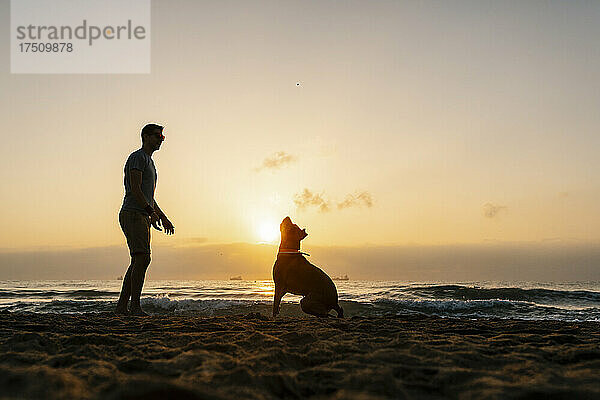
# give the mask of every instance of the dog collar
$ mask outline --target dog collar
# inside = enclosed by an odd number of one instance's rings
[[[280,249],[278,252],[278,254],[296,254],[310,256],[310,254],[293,249]]]

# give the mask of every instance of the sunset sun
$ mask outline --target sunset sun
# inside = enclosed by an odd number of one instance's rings
[[[257,231],[258,237],[260,242],[273,243],[279,238],[279,231],[277,225],[266,221],[262,221],[264,222],[259,223],[257,227]]]

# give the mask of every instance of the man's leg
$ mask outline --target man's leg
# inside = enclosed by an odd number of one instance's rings
[[[146,271],[150,263],[150,254],[146,253],[137,253],[132,256],[132,267],[130,280],[131,282],[131,306],[130,311],[132,315],[146,315],[141,308],[140,302],[140,298],[145,277]]]
[[[115,313],[117,314],[124,315],[128,313],[127,307],[129,299],[131,295],[131,275],[133,267],[133,258],[132,256],[130,264],[123,279],[122,287],[119,299],[116,308]]]

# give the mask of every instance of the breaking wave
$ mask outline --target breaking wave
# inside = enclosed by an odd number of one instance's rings
[[[565,284],[556,285],[529,283],[516,287],[473,284],[415,284],[399,282],[383,282],[351,281],[337,283],[340,300],[346,316],[394,315],[417,314],[466,318],[511,318],[541,320],[552,319],[571,321],[600,321],[600,291],[596,282]],[[259,281],[228,282],[224,281],[161,281],[147,283],[141,303],[146,311],[155,314],[193,314],[205,316],[243,314],[256,312],[271,315],[273,289],[272,282]],[[114,308],[120,289],[120,281],[104,281],[80,283],[72,281],[59,282],[31,283],[0,282],[0,311],[21,312],[66,313],[111,312]],[[282,315],[303,315],[299,305],[300,296],[288,295],[284,297]]]

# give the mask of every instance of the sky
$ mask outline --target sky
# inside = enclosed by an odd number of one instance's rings
[[[585,1],[458,1],[454,2],[372,1],[152,1],[151,74],[99,74],[28,75],[10,74],[9,1],[0,0],[0,14],[4,21],[0,37],[0,113],[4,132],[0,154],[0,194],[4,229],[0,230],[0,252],[21,255],[110,247],[127,256],[117,217],[123,196],[123,165],[128,155],[140,147],[139,129],[149,121],[164,125],[166,140],[153,156],[158,172],[156,199],[177,228],[175,237],[153,232],[155,248],[198,248],[190,262],[201,262],[202,246],[278,244],[278,225],[286,215],[308,231],[303,249],[341,246],[347,249],[470,246],[504,243],[511,246],[585,246],[593,252],[600,240],[599,130],[600,115],[600,3]],[[358,256],[351,263],[356,275],[370,275]],[[404,268],[394,252],[385,259],[395,272]]]

